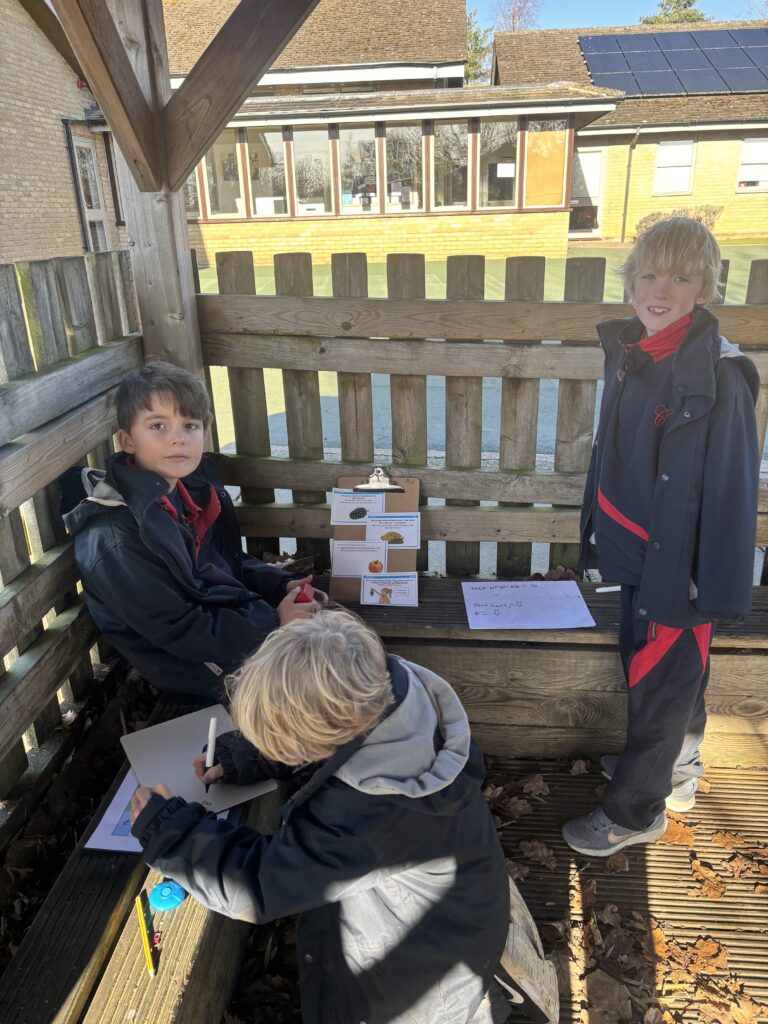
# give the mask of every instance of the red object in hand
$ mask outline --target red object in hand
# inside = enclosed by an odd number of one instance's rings
[[[299,588],[293,603],[309,603],[315,601],[313,586],[309,583],[305,583]]]

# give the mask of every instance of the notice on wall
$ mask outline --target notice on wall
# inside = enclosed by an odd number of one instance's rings
[[[385,572],[387,567],[387,542],[350,541],[333,539],[331,553],[332,564],[331,575],[340,577],[361,576],[368,574],[380,574]]]
[[[509,630],[566,629],[594,627],[595,623],[575,581],[533,581],[529,582],[462,582],[462,590],[470,629],[504,629]]]
[[[418,580],[416,572],[408,573],[388,573],[377,575],[370,574],[362,576],[360,603],[366,605],[386,605],[414,607],[418,607]]]
[[[420,544],[420,513],[399,514],[395,513],[369,515],[365,521],[366,529],[366,540],[371,541],[379,540],[404,549],[418,549]]]
[[[334,488],[331,493],[331,517],[330,521],[332,525],[365,525],[368,516],[384,512],[385,495],[380,492],[370,493]]]

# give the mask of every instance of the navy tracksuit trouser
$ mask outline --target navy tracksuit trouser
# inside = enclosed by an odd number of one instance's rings
[[[636,587],[623,584],[621,593],[620,650],[628,685],[628,723],[626,744],[612,779],[606,788],[602,806],[609,818],[623,827],[635,830],[645,830],[664,809],[666,798],[674,786],[702,774],[699,746],[704,734],[706,722],[705,694],[710,668],[709,652],[713,622],[686,629],[679,629],[648,621],[635,613]]]

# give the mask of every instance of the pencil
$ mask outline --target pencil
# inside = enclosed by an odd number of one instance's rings
[[[142,897],[143,891],[135,897],[135,905],[136,911],[139,921],[140,931],[145,958],[148,971],[151,978],[155,978],[156,972],[146,919]]]
[[[205,767],[206,771],[215,765],[215,751],[217,727],[217,720],[214,715],[210,720],[209,724],[208,741],[206,753]],[[205,784],[205,791],[207,795],[210,784]]]

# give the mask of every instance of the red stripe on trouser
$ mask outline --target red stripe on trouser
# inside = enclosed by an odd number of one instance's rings
[[[610,518],[626,529],[647,542],[649,538],[648,532],[639,525],[630,520],[613,505],[605,496],[598,486],[598,504],[602,511]]]
[[[701,655],[702,663],[702,667],[706,668],[707,661],[711,639],[712,623],[705,623],[698,626],[694,627],[693,632]]]
[[[682,634],[684,630],[655,623],[649,625],[648,640],[645,646],[633,656],[629,666],[629,680],[628,684],[630,688],[638,684],[661,660]],[[697,639],[701,651],[701,641]]]

